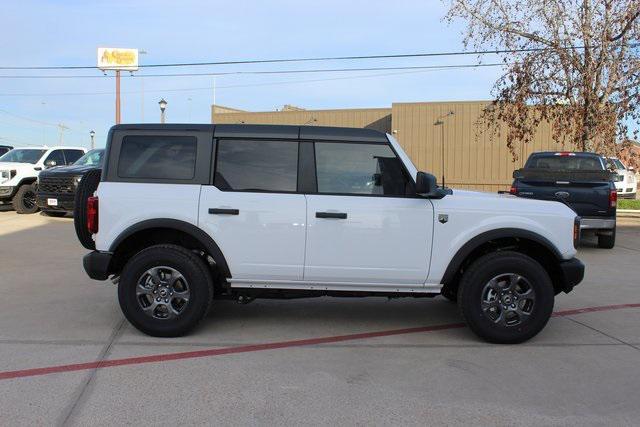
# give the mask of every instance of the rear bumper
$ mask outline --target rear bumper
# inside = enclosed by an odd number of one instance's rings
[[[580,230],[593,230],[614,229],[616,224],[616,218],[596,218],[582,217],[580,221]]]
[[[561,274],[560,280],[561,280],[560,286],[563,291],[568,293],[578,284],[582,281],[584,277],[585,266],[578,258],[574,258],[565,261],[561,261],[559,265]]]
[[[83,266],[87,274],[91,279],[98,280],[106,280],[110,274],[110,267],[113,255],[107,252],[92,251],[83,257]]]
[[[48,193],[38,192],[36,195],[36,203],[39,208],[44,211],[63,211],[72,212],[75,207],[75,194],[66,194]],[[57,206],[50,206],[48,203],[48,199],[57,199]]]

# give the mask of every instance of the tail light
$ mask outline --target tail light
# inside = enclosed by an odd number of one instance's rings
[[[577,216],[576,216],[574,220],[573,235],[573,242],[574,248],[577,248],[580,240],[580,227],[581,217]]]
[[[513,195],[516,195],[517,193],[517,187],[514,185],[513,184],[510,188],[509,193]]]
[[[90,233],[94,234],[98,232],[99,224],[99,218],[98,213],[99,201],[98,197],[92,197],[87,198],[87,209],[86,220],[87,228]]]
[[[611,208],[615,208],[617,205],[617,190],[615,189],[611,189],[609,195],[609,203]]]

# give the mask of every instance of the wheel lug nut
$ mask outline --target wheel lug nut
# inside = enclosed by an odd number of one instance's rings
[[[167,303],[168,301],[168,299],[164,299],[164,302]]]
[[[161,302],[159,301],[162,299],[158,298],[156,300],[157,302]]]

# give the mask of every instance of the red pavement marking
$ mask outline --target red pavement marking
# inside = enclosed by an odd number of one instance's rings
[[[49,374],[107,368],[120,366],[162,362],[177,360],[198,358],[278,349],[340,342],[415,333],[440,331],[465,327],[464,323],[453,323],[440,325],[371,332],[296,340],[230,347],[226,348],[163,354],[107,360],[20,370],[10,371],[0,371],[0,380],[47,375]],[[559,317],[594,312],[608,311],[632,308],[640,308],[640,304],[621,304],[591,307],[554,312],[553,317]]]

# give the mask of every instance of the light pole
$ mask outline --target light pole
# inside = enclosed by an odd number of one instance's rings
[[[89,133],[91,140],[91,149],[94,149],[95,147],[94,139],[95,135],[95,131],[93,130],[92,129]]]
[[[167,105],[167,101],[162,98],[159,102],[159,104],[161,112],[161,123],[165,124],[165,110]]]
[[[444,123],[445,125],[444,119],[450,116],[454,115],[454,111],[449,111],[448,113],[440,117],[434,122],[434,126],[441,126],[441,159],[442,181],[442,188],[445,188],[445,141],[444,134],[445,136],[444,127]]]

